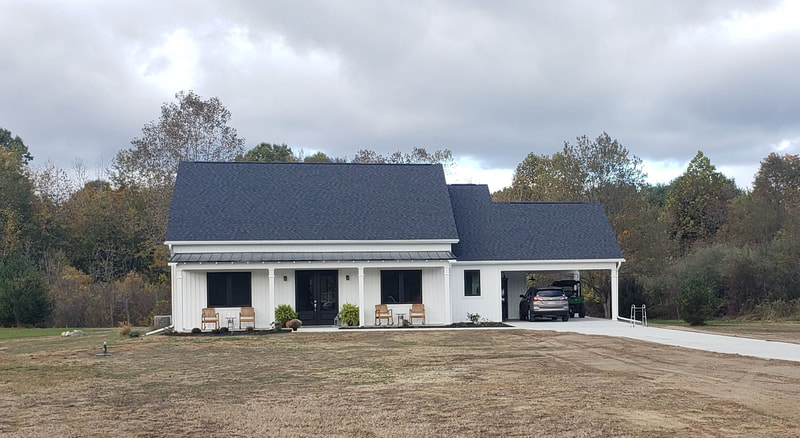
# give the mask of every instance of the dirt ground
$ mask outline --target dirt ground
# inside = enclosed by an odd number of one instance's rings
[[[122,340],[115,332],[96,333],[80,338],[50,337],[1,341],[0,349],[0,436],[322,436],[373,437],[406,436],[703,436],[800,436],[800,363],[717,354],[610,337],[517,330],[388,331],[313,333],[300,330],[296,333],[213,338],[155,337]],[[105,339],[109,342],[112,357],[95,357]]]
[[[710,333],[733,336],[747,337],[766,340],[800,344],[800,322],[736,322],[731,324],[717,323],[705,326],[692,327],[686,326],[660,325],[653,325],[656,326],[666,328]]]

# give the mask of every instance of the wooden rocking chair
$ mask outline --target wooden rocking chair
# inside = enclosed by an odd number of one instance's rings
[[[394,324],[393,315],[392,310],[388,309],[388,305],[384,304],[379,304],[375,306],[375,324],[380,326],[380,319],[387,319],[387,324],[392,325]]]
[[[220,321],[219,318],[219,313],[215,312],[215,308],[203,308],[202,311],[201,324],[201,328],[204,329],[205,324],[215,323],[215,329],[219,328]]]
[[[423,326],[425,323],[425,313],[424,304],[420,303],[415,303],[414,305],[413,303],[409,312],[409,322],[412,323],[414,318],[421,318]]]
[[[253,324],[253,328],[255,328],[255,312],[253,307],[242,307],[239,314],[239,328],[242,329],[242,324],[243,322],[247,323],[248,322]]]

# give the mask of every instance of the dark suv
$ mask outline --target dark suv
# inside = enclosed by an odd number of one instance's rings
[[[520,295],[521,299],[519,308],[521,320],[532,320],[536,317],[551,317],[554,319],[561,317],[563,321],[568,321],[570,316],[569,304],[568,299],[561,288],[555,287],[548,287],[546,288],[529,288],[525,295]]]

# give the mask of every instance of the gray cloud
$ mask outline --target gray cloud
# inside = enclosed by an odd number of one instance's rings
[[[800,68],[800,23],[780,29],[758,23],[760,16],[782,5],[764,2],[681,2],[655,3],[635,1],[577,2],[436,2],[414,3],[345,1],[329,2],[155,2],[78,4],[15,2],[6,2],[0,23],[7,37],[0,40],[1,125],[24,138],[34,154],[66,168],[76,156],[88,161],[109,160],[137,134],[145,123],[158,117],[160,105],[183,87],[205,96],[218,96],[233,113],[233,124],[252,146],[262,141],[284,142],[296,149],[320,149],[331,155],[350,155],[363,146],[385,153],[414,146],[452,149],[456,156],[473,157],[489,168],[513,168],[529,152],[552,153],[579,135],[595,136],[605,130],[645,160],[685,163],[701,149],[720,167],[755,166],[782,141],[790,141],[785,152],[800,153],[800,84],[794,77]],[[191,46],[172,52],[164,47],[183,35]],[[183,55],[189,55],[189,73],[179,74]]]

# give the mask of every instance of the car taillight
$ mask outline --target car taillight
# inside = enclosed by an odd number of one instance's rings
[[[540,297],[533,297],[533,301],[540,301],[538,302],[542,301]]]
[[[565,296],[563,297],[561,297],[561,301],[566,301],[569,299]]]

